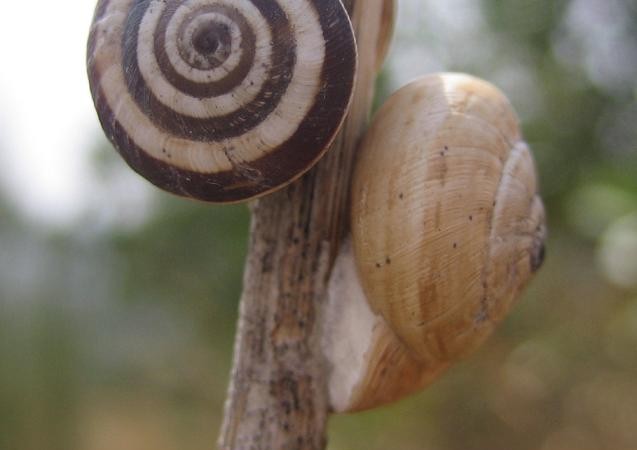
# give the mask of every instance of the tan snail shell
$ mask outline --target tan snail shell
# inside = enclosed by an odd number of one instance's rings
[[[491,84],[463,74],[440,74],[423,77],[395,93],[378,112],[361,146],[352,187],[352,251],[346,246],[338,259],[331,280],[325,351],[332,366],[330,392],[332,407],[337,411],[351,411],[369,408],[396,400],[427,385],[454,362],[481,344],[502,318],[543,260],[545,228],[543,204],[538,196],[534,164],[528,146],[522,141],[516,116],[505,96]]]
[[[356,48],[350,20],[341,0],[101,0],[97,5],[89,39],[87,60],[91,90],[100,121],[107,136],[130,166],[157,186],[176,194],[212,202],[234,202],[262,195],[285,185],[307,171],[326,151],[344,120],[352,95],[356,66]]]

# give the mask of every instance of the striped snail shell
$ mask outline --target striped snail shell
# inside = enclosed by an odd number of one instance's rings
[[[361,410],[392,402],[426,386],[462,357],[478,347],[500,323],[543,261],[545,233],[544,207],[538,193],[536,172],[531,151],[522,138],[516,114],[505,96],[495,86],[469,75],[444,73],[422,77],[393,94],[379,110],[360,147],[352,185],[352,244],[344,247],[338,257],[330,280],[325,351],[332,368],[329,385],[332,408],[337,411]]]
[[[101,124],[107,136],[130,166],[154,184],[172,193],[211,202],[235,202],[259,196],[286,185],[307,171],[329,147],[342,123],[351,100],[356,68],[356,47],[349,17],[340,0],[99,0],[89,38],[87,61],[91,91]]]

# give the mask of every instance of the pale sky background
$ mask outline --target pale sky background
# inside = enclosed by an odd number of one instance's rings
[[[83,207],[84,196],[82,190],[90,181],[87,166],[87,151],[95,139],[99,127],[91,103],[85,69],[85,54],[86,38],[94,7],[93,1],[84,0],[69,0],[57,2],[39,0],[34,2],[17,1],[4,2],[0,22],[0,52],[4,61],[0,69],[0,163],[4,167],[0,172],[0,180],[8,190],[12,200],[32,219],[61,224],[71,221]]]
[[[152,188],[130,171],[124,173],[125,180],[106,187],[93,180],[89,157],[101,134],[90,96],[85,69],[85,45],[95,4],[94,0],[67,0],[63,2],[36,0],[4,2],[0,22],[0,50],[3,60],[0,71],[0,182],[12,203],[33,222],[51,226],[68,226],[85,214],[110,214],[111,219],[127,215],[133,217],[143,211]],[[504,72],[488,73],[489,79],[509,94],[523,120],[542,112],[542,92],[522,50],[497,47],[509,44],[496,42],[475,0],[401,0],[397,38],[401,40],[400,51],[390,53],[390,66],[394,86],[399,86],[421,74],[448,69],[448,61],[465,61],[468,67],[478,67],[494,55],[505,55]],[[637,65],[634,55],[634,43],[622,37],[622,30],[627,25],[620,3],[614,0],[572,0],[566,20],[555,38],[554,49],[565,63],[585,67],[593,81],[609,91],[623,83],[633,83]],[[472,45],[478,38],[484,45]]]

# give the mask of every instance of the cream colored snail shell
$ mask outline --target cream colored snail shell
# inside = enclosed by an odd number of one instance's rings
[[[330,283],[325,351],[332,368],[329,384],[331,404],[335,411],[361,410],[394,401],[429,384],[449,366],[482,343],[502,319],[543,260],[545,230],[543,205],[537,193],[536,174],[532,156],[520,134],[517,117],[505,96],[491,84],[464,74],[438,74],[424,77],[395,92],[377,114],[361,146],[352,187],[352,245],[346,245],[336,263]]]
[[[100,121],[107,136],[130,166],[154,184],[175,194],[213,202],[235,202],[259,196],[281,187],[302,175],[322,156],[333,140],[345,117],[352,95],[357,59],[353,30],[347,13],[339,0],[99,0],[89,38],[87,61],[91,90]]]

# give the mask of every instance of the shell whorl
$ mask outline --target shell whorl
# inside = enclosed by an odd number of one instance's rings
[[[327,332],[322,345],[331,368],[328,386],[332,408],[339,412],[363,410],[395,401],[430,384],[454,363],[477,348],[495,330],[543,261],[546,234],[544,208],[538,193],[537,176],[530,148],[523,142],[516,113],[503,93],[487,82],[465,74],[441,73],[418,78],[392,95],[377,112],[360,145],[351,188],[351,245],[345,243],[336,259],[329,283],[326,319]]]
[[[352,189],[352,231],[356,260],[371,308],[385,318],[401,341],[407,345],[420,361],[431,367],[457,359],[482,343],[503,318],[542,261],[545,232],[544,209],[538,193],[536,170],[530,150],[522,139],[517,117],[507,98],[494,86],[477,78],[462,74],[445,73],[425,76],[398,90],[380,109],[361,146]]]
[[[343,120],[351,99],[356,65],[356,51],[353,33],[347,13],[339,0],[99,0],[88,44],[88,67],[91,89],[99,118],[108,137],[131,167],[159,187],[179,195],[215,202],[233,202],[262,195],[290,182],[310,168],[328,148]]]

